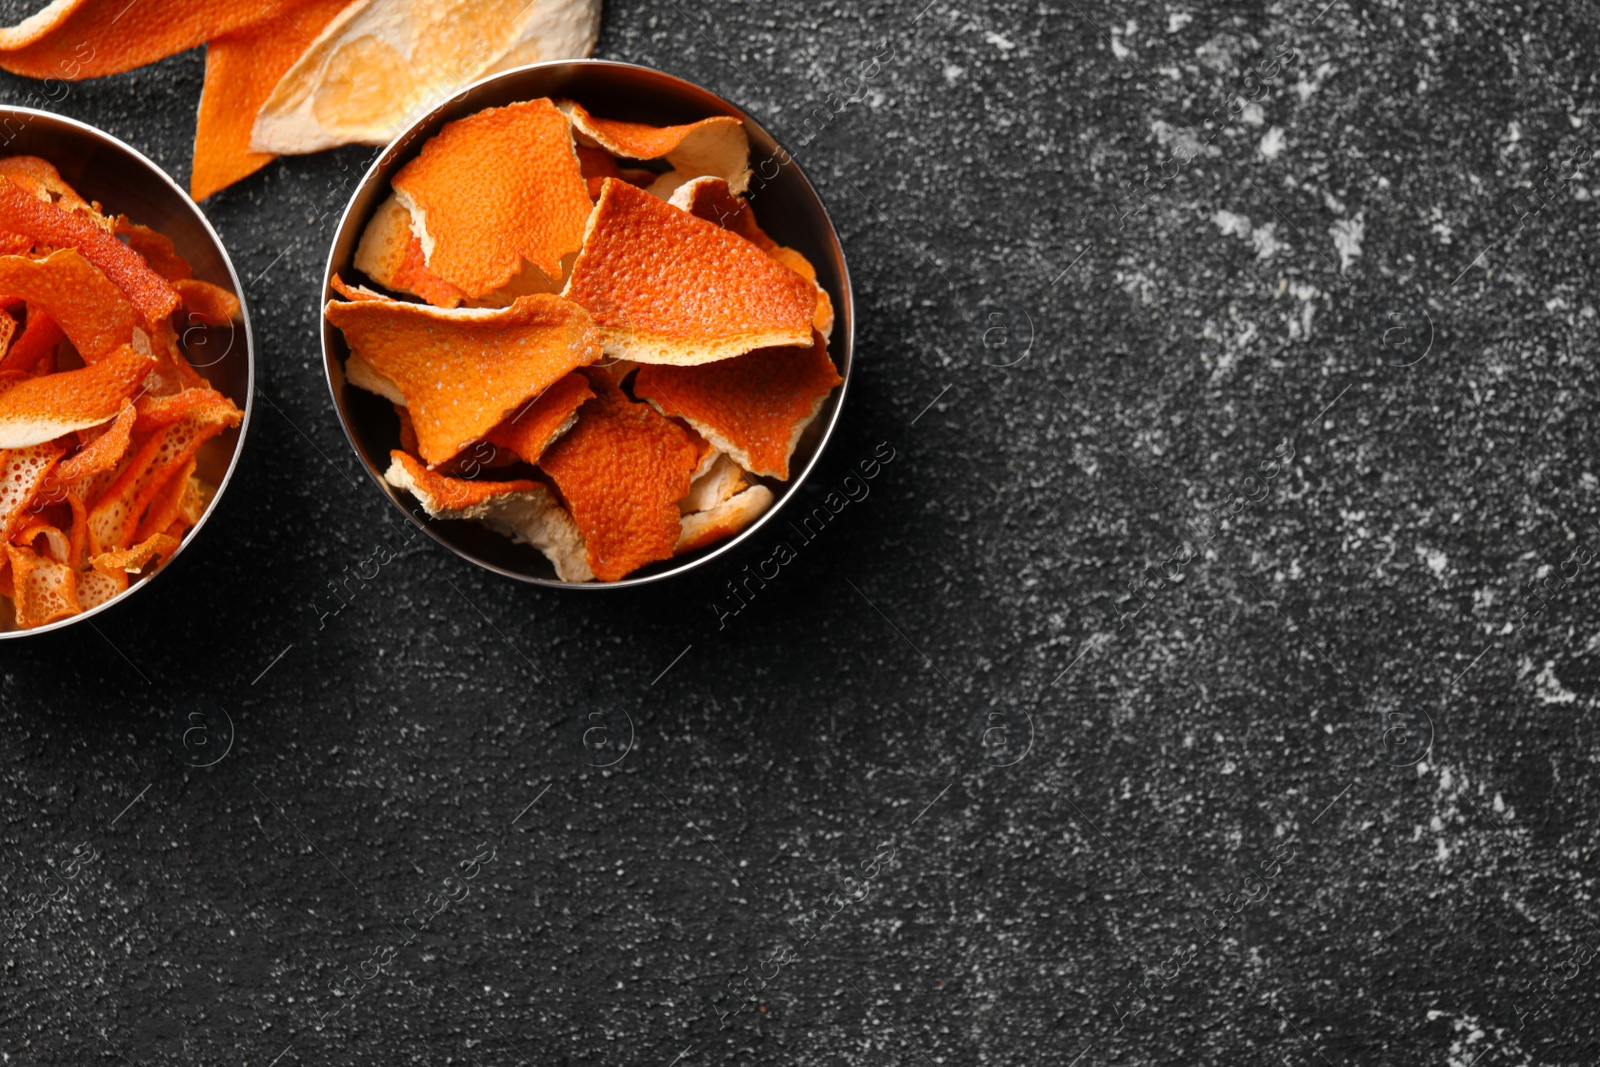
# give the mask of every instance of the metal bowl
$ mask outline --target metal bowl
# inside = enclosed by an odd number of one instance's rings
[[[741,118],[751,143],[752,203],[762,228],[779,243],[797,249],[812,262],[833,303],[836,318],[829,350],[844,384],[834,391],[797,446],[788,483],[759,478],[774,492],[774,505],[756,522],[735,537],[689,554],[650,565],[617,582],[570,583],[561,581],[541,552],[472,522],[431,519],[410,494],[394,489],[383,479],[391,450],[399,447],[399,423],[388,401],[347,384],[342,367],[349,353],[342,335],[320,312],[325,369],[335,408],[353,448],[376,485],[400,510],[437,542],[481,567],[521,581],[566,588],[605,589],[636,586],[683,574],[729,551],[775,518],[813,469],[838,420],[852,369],[853,317],[850,282],[839,238],[817,193],[800,166],[752,116],[709,90],[662,72],[616,61],[583,60],[542,63],[507,71],[469,86],[414,123],[383,152],[364,176],[339,224],[321,291],[322,306],[336,297],[329,283],[336,272],[348,281],[361,276],[352,267],[355,250],[369,220],[391,191],[391,179],[447,123],[488,108],[544,97],[575,99],[599,116],[658,125],[682,124],[718,114]]]
[[[214,388],[231,399],[245,413],[239,426],[211,439],[198,452],[196,473],[218,488],[197,524],[187,533],[178,549],[145,577],[134,580],[126,592],[94,609],[33,629],[17,630],[8,600],[0,597],[0,639],[30,636],[61,629],[94,618],[150,586],[194,542],[221,500],[236,467],[251,416],[254,392],[254,344],[245,292],[218,235],[185,191],[148,158],[110,134],[69,118],[27,108],[0,105],[0,155],[31,155],[46,159],[87,200],[99,202],[108,214],[122,214],[167,236],[193,268],[195,277],[227,289],[240,299],[243,322],[215,329],[190,322],[180,330],[192,363]]]

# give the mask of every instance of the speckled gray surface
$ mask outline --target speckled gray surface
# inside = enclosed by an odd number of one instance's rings
[[[853,5],[780,1],[609,6],[599,54],[665,68],[745,104],[792,143],[833,210],[858,288],[859,362],[842,426],[804,495],[813,504],[880,446],[895,456],[855,501],[720,630],[716,605],[772,538],[662,589],[584,597],[508,584],[382,525],[390,507],[357,474],[323,385],[314,331],[316,278],[358,150],[280,163],[205,205],[248,283],[261,342],[260,403],[241,472],[201,542],[154,588],[88,629],[0,646],[0,894],[20,934],[0,949],[0,1061],[22,1064],[1079,1064],[1577,1065],[1599,1058],[1595,563],[1597,513],[1594,164],[1549,177],[1596,135],[1595,4],[1434,3]],[[184,180],[204,59],[197,52],[72,90],[56,107],[125,138]],[[381,541],[400,556],[320,629],[318,594]],[[222,709],[236,732],[226,759],[190,768],[169,735]],[[438,911],[444,879],[464,860],[467,895]],[[631,751],[586,750],[592,725]],[[6,77],[0,99],[21,100],[33,86]]]

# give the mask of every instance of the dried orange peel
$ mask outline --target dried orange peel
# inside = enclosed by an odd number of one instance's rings
[[[445,310],[392,300],[331,302],[325,310],[331,322],[342,330],[350,349],[403,396],[417,433],[421,457],[431,465],[447,461],[572,370],[598,360],[601,351],[588,315],[579,306],[552,295],[520,297],[510,308]]]
[[[54,0],[47,7],[15,26],[0,28],[0,68],[27,77],[75,80],[119,73],[140,67],[243,28],[293,17],[307,6],[307,0],[162,0],[158,3],[130,3],[126,0]]]
[[[612,581],[748,531],[776,502],[770,479],[785,480],[799,439],[841,382],[825,346],[832,304],[806,256],[769,238],[738,191],[747,175],[748,143],[739,120],[720,117],[670,128],[600,119],[578,104],[535,100],[479,112],[447,124],[396,177],[393,190],[366,225],[352,266],[385,293],[335,276],[327,315],[346,340],[345,382],[391,401],[399,429],[384,480],[417,500],[427,520],[477,522],[543,552],[562,581]],[[666,160],[667,173],[629,167],[629,160]]]
[[[476,299],[506,285],[528,261],[550,279],[561,277],[561,259],[580,248],[592,206],[566,117],[548,100],[542,99],[488,109],[445,125],[395,177],[392,185],[401,204],[410,212],[430,272]]]
[[[305,153],[350,143],[384,144],[393,139],[420,109],[487,74],[536,62],[589,56],[598,36],[601,0],[479,0],[445,3],[431,0],[91,0],[52,0],[42,11],[0,31],[0,68],[27,77],[71,81],[130,70],[208,43],[206,74],[197,123],[190,191],[199,200],[259,170],[279,154]]]
[[[578,408],[595,395],[586,378],[580,374],[569,374],[562,378],[497,426],[487,435],[486,440],[496,447],[507,449],[524,462],[536,464],[549,446],[576,423]]]
[[[682,518],[679,539],[674,551],[674,555],[681,555],[707,546],[741,532],[769,509],[775,499],[770,489],[763,485],[755,485],[708,509],[687,514]]]
[[[284,75],[254,123],[253,146],[261,152],[303,153],[350,143],[386,144],[404,130],[411,116],[454,89],[497,71],[540,61],[588,57],[599,33],[600,0],[474,0],[449,4],[433,0],[382,0],[353,4],[321,34]]]
[[[726,359],[761,347],[809,344],[817,303],[816,286],[735,233],[667,204],[624,182],[606,178],[563,295],[588,309],[599,327],[607,355],[639,362],[689,366]]]
[[[136,252],[105,229],[81,215],[31,195],[8,179],[0,179],[0,230],[23,235],[39,245],[74,249],[118,287],[150,326],[165,321],[179,306],[180,300],[173,287]]]
[[[834,312],[829,294],[817,281],[817,271],[807,258],[796,250],[780,245],[769,237],[756,222],[754,211],[747,201],[733,193],[725,179],[713,177],[700,177],[685,183],[673,191],[667,201],[673,206],[739,234],[760,248],[770,257],[817,285],[817,305],[812,324],[826,339],[830,338],[834,319]]]
[[[385,475],[386,482],[415,496],[432,519],[478,521],[520,542],[527,543],[545,554],[562,580],[582,583],[593,579],[580,529],[549,487],[538,481],[480,482],[443,477],[431,471],[406,452],[397,450],[391,453],[391,465]]]
[[[680,535],[680,514],[677,504],[689,491],[691,476],[699,461],[699,448],[687,432],[646,405],[633,402],[605,377],[597,374],[591,379],[596,395],[580,409],[577,425],[547,449],[540,463],[566,501],[584,537],[589,567],[600,581],[614,581],[651,562],[672,557]]]
[[[239,319],[242,311],[242,306],[238,297],[228,290],[205,281],[190,278],[173,280],[172,284],[180,296],[186,321],[214,326],[225,326]]]
[[[422,244],[413,227],[412,214],[392,195],[379,209],[364,231],[353,260],[354,267],[382,286],[393,291],[417,296],[431,304],[445,308],[458,307],[466,298],[466,294],[428,269]]]
[[[260,21],[208,40],[205,77],[199,105],[190,184],[192,198],[199,201],[261,169],[276,158],[276,153],[252,150],[251,141],[258,116],[282,79],[307,50],[307,45],[340,13],[351,6],[350,0],[305,0],[292,15]]]
[[[103,214],[68,185],[53,165],[36,157],[0,157],[0,235],[0,246],[17,254],[0,255],[0,523],[0,595],[9,598],[9,617],[0,601],[0,625],[33,628],[100,606],[129,589],[129,575],[147,576],[180,546],[184,533],[198,522],[212,491],[194,475],[204,443],[243,420],[234,402],[211,388],[186,360],[179,326],[231,322],[243,312],[235,293],[198,278],[170,239],[125,217]]]
[[[810,349],[786,348],[763,349],[737,358],[698,367],[642,366],[634,382],[635,394],[665,414],[680,418],[751,473],[783,480],[789,478],[789,460],[805,428],[816,418],[825,400],[841,381],[819,334]]]
[[[0,291],[25,300],[31,308],[39,308],[59,329],[59,333],[43,327],[42,334],[66,335],[86,361],[93,361],[133,340],[134,331],[139,328],[139,315],[122,290],[75,249],[66,246],[39,260],[23,256],[0,256]],[[44,336],[30,340],[31,321],[17,345],[27,345],[35,361],[54,349],[54,340],[46,346]]]
[[[34,377],[0,393],[0,449],[13,449],[46,443],[67,433],[100,425],[114,418],[154,366],[156,360],[125,345],[95,363],[76,370]]]
[[[725,179],[735,193],[744,192],[750,178],[748,137],[740,120],[730,116],[714,116],[689,124],[661,127],[596,117],[574,101],[561,101],[557,104],[569,117],[583,144],[600,147],[615,156],[641,160],[665,159],[676,173],[685,177],[712,176]]]

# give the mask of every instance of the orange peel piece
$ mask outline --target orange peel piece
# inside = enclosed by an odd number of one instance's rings
[[[335,273],[330,281],[329,286],[342,296],[349,300],[384,300],[393,299],[368,287],[358,284],[345,283],[339,274]]]
[[[790,459],[804,429],[815,419],[827,397],[842,382],[819,335],[809,348],[765,348],[740,357],[700,367],[642,366],[634,381],[634,393],[666,415],[682,418],[714,445],[753,474],[788,480]]]
[[[577,305],[549,294],[520,297],[510,308],[446,310],[397,301],[375,300],[329,303],[325,313],[343,331],[351,352],[401,393],[416,428],[420,456],[432,466],[444,462],[484,436],[517,409],[570,372],[601,357],[598,338],[587,313]]]
[[[196,467],[196,460],[192,456],[168,480],[152,499],[150,504],[133,535],[134,542],[139,543],[165,531],[181,517],[184,500],[190,485],[190,479]]]
[[[38,551],[38,539],[43,538],[46,546],[44,554],[57,562],[66,564],[71,562],[72,546],[70,538],[58,528],[41,521],[33,521],[13,537],[11,543]]]
[[[430,470],[409,454],[394,450],[391,454],[391,474],[385,475],[390,484],[409,490],[424,506],[429,515],[436,518],[465,519],[482,519],[487,512],[486,505],[496,498],[510,493],[529,492],[539,484],[531,480],[491,481],[448,477]]]
[[[118,216],[114,221],[114,234],[125,238],[129,247],[143,258],[151,268],[170,282],[191,278],[193,274],[191,265],[177,250],[174,242],[167,236],[149,227],[132,221],[125,216]]]
[[[238,297],[228,290],[214,284],[192,278],[174,280],[172,284],[179,294],[188,321],[214,326],[225,326],[241,317],[242,305]]]
[[[72,81],[128,71],[200,45],[212,39],[254,24],[294,17],[308,0],[162,0],[158,3],[129,3],[125,0],[53,0],[48,6],[16,25],[0,29],[0,68],[27,77]]]
[[[31,156],[10,156],[0,158],[0,174],[36,198],[49,203],[59,204],[69,211],[89,217],[98,226],[104,226],[104,219],[64,180],[55,166],[42,158]]]
[[[595,395],[582,373],[566,375],[493,429],[485,438],[491,445],[508,450],[527,463],[536,464],[549,446],[576,423],[578,409]]]
[[[606,354],[638,362],[691,366],[726,359],[758,348],[809,344],[817,301],[816,286],[738,235],[674,207],[624,182],[608,178],[562,296],[587,307],[599,327]]]
[[[702,462],[702,467],[696,471],[689,493],[679,504],[680,510],[684,515],[708,510],[721,504],[749,487],[744,471],[730,457],[712,448],[709,462]]]
[[[392,180],[398,198],[411,214],[431,272],[475,299],[502,287],[517,274],[526,260],[551,280],[561,278],[561,258],[580,248],[592,206],[566,117],[546,98],[484,110],[445,125]]]
[[[138,411],[132,402],[125,401],[115,420],[107,431],[85,446],[76,454],[62,462],[54,473],[59,481],[70,484],[114,468],[127,452]]]
[[[357,3],[330,24],[280,81],[256,122],[252,142],[258,151],[305,153],[350,143],[385,145],[405,130],[411,116],[487,74],[536,62],[587,57],[592,51],[599,31],[601,0],[383,0],[377,3]]]
[[[26,324],[20,337],[16,338],[0,364],[0,370],[16,369],[34,373],[44,365],[46,360],[52,361],[60,343],[65,339],[65,334],[53,318],[39,306],[29,307]]]
[[[548,447],[539,465],[553,479],[583,536],[590,570],[602,581],[614,581],[651,562],[672,557],[681,534],[678,502],[688,494],[692,474],[699,461],[699,448],[688,432],[643,404],[634,403],[604,375],[596,374],[590,379],[596,395],[581,408],[577,424]]]
[[[680,555],[709,545],[737,534],[756,520],[771,507],[774,497],[770,489],[762,485],[754,485],[708,509],[686,515],[682,518],[680,536],[674,553]]]
[[[138,399],[136,431],[142,435],[149,431],[172,425],[192,417],[226,426],[236,425],[243,415],[230,399],[213,388],[203,385],[186,389],[178,393],[164,396],[143,396]]]
[[[8,544],[5,551],[9,561],[14,592],[16,621],[19,628],[30,629],[76,614],[81,610],[76,589],[75,573],[70,566],[40,555],[29,548]]]
[[[138,326],[138,314],[124,293],[104,273],[73,248],[63,248],[40,260],[19,256],[0,256],[0,292],[28,301],[30,321],[37,307],[47,318],[37,339],[30,337],[34,325],[31,321],[14,347],[27,345],[27,351],[36,353],[35,360],[54,350],[58,337],[46,346],[52,334],[49,323],[56,324],[88,363],[131,341]],[[0,181],[0,202],[8,183]],[[18,361],[27,357],[17,354]]]
[[[9,180],[0,178],[0,229],[23,234],[41,244],[63,249],[73,249],[97,268],[126,295],[127,299],[151,325],[164,321],[179,307],[179,295],[164,278],[153,270],[137,252],[97,225],[55,205],[35,198]],[[66,320],[57,313],[56,318],[66,327]]]
[[[87,611],[113,599],[128,589],[129,583],[126,572],[114,571],[110,573],[91,569],[78,571],[76,575],[76,593],[81,610]]]
[[[155,365],[155,360],[125,345],[99,361],[82,368],[28,379],[0,393],[0,449],[15,449],[40,444],[74,431],[100,425],[114,418]]]
[[[407,453],[394,450],[385,481],[416,496],[430,517],[442,519],[476,520],[519,542],[528,543],[545,554],[562,580],[575,582],[592,581],[581,533],[573,519],[546,485],[535,481],[485,482],[448,478],[431,471]]]
[[[203,444],[230,426],[237,426],[243,415],[228,402],[225,407],[202,396],[186,414],[151,434],[123,466],[111,484],[103,490],[89,508],[87,523],[90,551],[94,556],[129,545],[142,517],[168,481],[193,458]],[[207,393],[211,390],[192,390],[188,392]],[[169,402],[178,398],[160,398]]]
[[[387,289],[417,296],[436,306],[447,308],[457,307],[467,298],[465,293],[429,270],[421,241],[414,232],[411,213],[392,195],[378,209],[364,231],[354,257],[353,266]]]
[[[251,136],[257,117],[283,76],[291,69],[315,39],[340,12],[351,6],[350,0],[307,0],[293,16],[262,21],[234,32],[211,38],[207,45],[205,78],[199,106],[190,184],[192,198],[200,201],[259,170],[276,158],[276,153],[252,151]]]
[[[751,175],[748,165],[749,142],[741,120],[731,116],[713,116],[693,123],[663,127],[596,117],[575,101],[561,101],[557,104],[568,116],[582,143],[593,144],[618,157],[643,160],[664,159],[680,174],[693,177],[708,175],[724,178],[736,193],[745,191]]]
[[[0,451],[0,542],[8,541],[26,518],[26,510],[46,483],[64,451],[52,441],[22,449]]]
[[[126,574],[140,574],[153,559],[170,557],[181,544],[179,540],[163,533],[154,535],[128,548],[101,553],[93,557],[90,562],[94,569],[103,573],[120,571]]]
[[[738,234],[755,244],[775,260],[816,284],[817,276],[815,268],[806,257],[797,250],[780,245],[764,232],[756,221],[753,209],[746,200],[732,192],[725,180],[713,177],[701,177],[685,183],[672,192],[668,202],[674,206]],[[830,338],[834,320],[834,311],[828,290],[817,285],[817,306],[813,319],[813,327],[826,339]]]

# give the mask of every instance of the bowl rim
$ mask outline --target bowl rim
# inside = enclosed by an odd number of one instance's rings
[[[256,351],[247,295],[227,248],[204,212],[182,187],[156,163],[137,149],[110,133],[86,122],[53,112],[11,104],[0,104],[0,115],[20,115],[61,125],[109,144],[141,165],[190,209],[217,250],[240,303],[245,343],[246,371],[245,403],[236,441],[226,470],[200,519],[182,538],[177,549],[150,574],[131,584],[128,589],[100,605],[42,626],[26,629],[0,630],[0,641],[37,636],[61,630],[81,622],[85,622],[128,601],[139,592],[152,585],[192,544],[217,510],[243,455],[256,399]]]
[[[384,496],[411,523],[452,554],[480,568],[523,583],[551,588],[593,591],[635,588],[683,575],[735,549],[771,521],[807,480],[826,450],[842,416],[855,362],[855,313],[852,283],[844,247],[825,199],[795,157],[754,114],[711,89],[656,68],[616,60],[583,58],[544,61],[506,69],[473,82],[440,100],[413,121],[378,152],[352,192],[334,232],[319,289],[316,310],[325,377],[336,416],[359,463]],[[710,96],[743,122],[767,135],[788,159],[787,164],[816,199],[827,227],[823,236],[837,253],[840,288],[846,323],[842,349],[849,357],[833,407],[813,452],[802,469],[794,473],[765,513],[737,534],[665,570],[646,575],[625,577],[613,582],[571,582],[521,573],[480,558],[447,540],[436,527],[439,521],[413,511],[367,460],[347,419],[333,371],[337,358],[329,347],[331,325],[326,318],[326,304],[332,297],[331,281],[335,271],[335,257],[349,226],[356,203],[398,152],[409,150],[422,129],[470,96],[498,83],[541,69],[578,66],[636,71]],[[829,352],[840,351],[838,333],[829,339]]]

